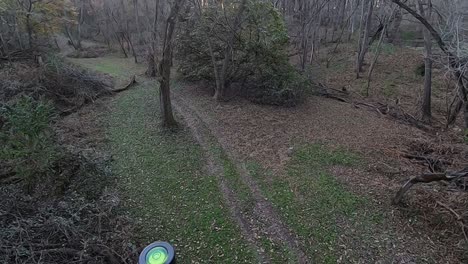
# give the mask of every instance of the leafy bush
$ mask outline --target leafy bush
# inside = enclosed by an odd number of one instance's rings
[[[50,103],[46,103],[39,101],[35,101],[29,97],[22,97],[17,102],[10,106],[4,106],[1,110],[2,117],[5,121],[0,131],[0,142],[2,146],[0,150],[0,157],[18,178],[25,181],[28,191],[31,191],[35,183],[48,173],[54,164],[58,159],[58,153],[53,138],[53,133],[49,125],[53,117],[53,109]]]
[[[288,62],[287,49],[289,40],[284,22],[280,13],[271,3],[267,3],[256,0],[251,0],[248,4],[242,18],[243,22],[233,44],[232,57],[226,73],[225,86],[228,87],[235,82],[242,85],[242,94],[252,101],[256,103],[291,106],[300,102],[304,92],[311,84]],[[215,7],[209,7],[204,9],[201,17],[188,18],[183,31],[179,38],[177,52],[177,57],[180,62],[178,69],[187,80],[207,80],[214,84],[215,80],[213,65],[209,45],[211,45],[217,69],[221,69],[225,50],[231,29],[232,22],[226,22],[226,17],[232,20],[236,16],[238,11],[234,8],[225,8],[226,14]]]

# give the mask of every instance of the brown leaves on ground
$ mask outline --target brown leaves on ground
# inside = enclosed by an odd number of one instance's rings
[[[464,255],[463,237],[458,224],[450,213],[436,205],[437,200],[461,210],[460,203],[454,204],[453,194],[444,186],[436,183],[415,188],[409,195],[407,208],[390,207],[391,199],[400,186],[410,177],[428,170],[427,164],[419,164],[404,157],[404,153],[431,155],[435,158],[450,160],[453,168],[458,168],[467,160],[468,148],[458,140],[454,140],[451,134],[440,131],[435,135],[401,123],[372,111],[364,109],[357,109],[353,105],[319,97],[312,97],[302,105],[294,108],[281,108],[256,105],[239,99],[224,103],[216,103],[205,88],[192,85],[177,93],[195,107],[219,140],[226,143],[237,154],[247,160],[253,160],[277,174],[283,173],[286,163],[290,158],[291,153],[298,144],[309,143],[323,143],[332,148],[342,147],[358,153],[366,159],[366,165],[361,168],[331,168],[335,176],[349,188],[360,194],[372,199],[381,205],[380,211],[385,215],[387,228],[399,236],[405,246],[415,254],[428,255],[435,259],[459,261]],[[458,192],[455,196],[465,197],[456,201],[466,201],[468,194]],[[444,254],[440,248],[445,248],[450,251],[450,256]],[[433,241],[427,245],[428,237]],[[434,228],[433,221],[438,223]]]

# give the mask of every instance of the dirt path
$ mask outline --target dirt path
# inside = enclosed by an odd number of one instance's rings
[[[223,176],[224,174],[222,165],[218,158],[214,155],[210,149],[210,140],[209,131],[199,118],[191,113],[189,109],[182,103],[177,100],[173,100],[175,110],[181,115],[182,115],[187,125],[191,130],[194,137],[203,149],[206,162],[206,170],[212,175],[217,176],[219,183],[219,187],[222,192],[224,200],[228,207],[232,217],[239,227],[243,236],[255,250],[257,252],[257,256],[260,263],[269,263],[270,261],[268,257],[255,237],[255,228],[252,224],[252,222],[243,215],[239,203],[239,198],[229,187]]]
[[[225,200],[230,209],[232,216],[240,227],[244,236],[249,242],[253,246],[257,249],[259,260],[263,263],[271,263],[269,257],[264,253],[259,240],[259,235],[268,237],[269,241],[275,241],[286,246],[289,251],[293,253],[298,263],[311,263],[302,249],[295,235],[286,226],[282,221],[270,202],[264,197],[257,183],[253,180],[241,159],[233,153],[227,145],[227,142],[219,141],[214,138],[211,131],[205,123],[200,117],[198,110],[193,108],[181,97],[175,94],[173,103],[177,112],[183,116],[187,124],[190,128],[195,138],[204,150],[207,162],[207,168],[210,173],[219,176],[220,186]],[[220,161],[213,153],[211,144],[219,144],[220,146],[234,164],[244,184],[248,187],[254,201],[253,215],[249,215],[243,214],[239,204],[239,199],[235,193],[229,186],[223,176],[223,168]]]

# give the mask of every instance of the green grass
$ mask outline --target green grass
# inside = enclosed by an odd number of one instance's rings
[[[186,128],[173,133],[162,130],[159,125],[158,94],[154,81],[142,80],[140,85],[123,93],[112,102],[112,110],[108,117],[109,127],[108,135],[114,160],[113,169],[124,197],[124,204],[134,218],[139,220],[139,241],[146,244],[156,240],[165,240],[174,244],[178,255],[178,263],[254,263],[256,259],[255,252],[248,247],[238,228],[229,216],[229,211],[223,201],[216,176],[205,173],[201,147],[195,143]],[[250,163],[248,167],[254,178],[260,185],[263,193],[278,210],[284,221],[301,239],[307,254],[319,263],[337,263],[339,235],[344,233],[341,222],[352,223],[353,228],[370,227],[381,220],[378,215],[362,213],[367,201],[349,191],[328,172],[330,165],[357,166],[363,162],[358,156],[342,149],[332,151],[321,145],[307,145],[297,150],[287,167],[287,174],[273,176],[254,163]],[[213,137],[210,141],[209,150],[223,167],[224,178],[237,197],[243,214],[252,216],[255,202],[247,185],[243,182],[235,165],[227,156],[217,141]],[[142,67],[126,60],[111,57],[106,58],[74,60],[79,64],[123,79],[142,71]],[[261,237],[260,242],[273,263],[295,263],[295,257],[277,242]],[[365,235],[367,231],[359,231],[360,236]],[[180,85],[174,82],[174,89]]]
[[[157,240],[164,240],[173,243],[177,250],[179,263],[201,262],[230,263],[236,262],[249,263],[255,258],[241,237],[239,231],[229,218],[227,210],[223,204],[216,177],[204,173],[202,168],[203,164],[200,147],[194,143],[188,131],[182,130],[174,134],[160,129],[158,119],[159,115],[156,89],[140,86],[116,100],[109,120],[110,124],[109,134],[114,160],[114,171],[119,177],[119,181],[126,199],[126,206],[135,218],[141,218],[141,239],[147,243]]]
[[[216,147],[216,149],[213,149],[220,159],[222,160],[224,172],[224,176],[227,181],[229,186],[236,194],[239,199],[240,206],[243,214],[248,216],[248,218],[252,216],[255,204],[254,198],[253,198],[248,186],[242,181],[238,172],[233,163],[220,148]],[[297,258],[287,251],[285,245],[279,244],[275,241],[270,240],[266,237],[262,236],[260,239],[261,245],[267,254],[270,256],[272,263],[297,263],[290,261]]]
[[[396,96],[398,92],[397,91],[397,86],[394,82],[393,80],[384,80],[384,85],[382,89],[382,92],[385,97],[390,98],[394,97]]]
[[[224,177],[229,187],[236,194],[240,208],[242,214],[248,218],[252,218],[255,205],[255,201],[249,188],[242,180],[240,175],[236,168],[236,165],[231,161],[214,137],[209,139],[210,143],[210,150],[214,156],[215,159],[222,164]],[[279,244],[275,241],[273,241],[262,235],[260,238],[261,245],[266,254],[270,257],[272,263],[297,263],[293,261],[296,257],[289,252],[287,252],[285,245]]]
[[[228,210],[223,202],[216,176],[207,174],[203,169],[204,162],[200,146],[196,144],[187,129],[181,129],[174,133],[160,129],[159,118],[158,93],[154,81],[145,80],[141,85],[123,93],[113,101],[108,118],[108,136],[113,157],[112,169],[117,178],[118,185],[123,196],[124,206],[137,221],[139,241],[144,244],[159,240],[168,241],[176,247],[178,263],[254,263],[256,259],[255,254],[247,245],[235,223],[230,219]],[[130,76],[141,70],[140,66],[129,67],[126,60],[115,58],[99,58],[75,60],[83,66],[122,78]]]
[[[381,54],[391,55],[395,54],[397,50],[395,46],[396,45],[394,45],[390,43],[382,43],[380,47],[380,50]],[[370,50],[373,54],[377,54],[378,40],[371,45]]]
[[[401,37],[403,41],[407,43],[408,42],[414,41],[417,37],[415,32],[411,31],[402,31],[401,33]]]
[[[137,73],[141,73],[144,69],[144,65],[140,64],[135,64],[131,58],[126,59],[113,56],[107,56],[109,57],[97,58],[80,59],[70,58],[67,59],[71,61],[86,68],[88,68],[100,72],[110,74],[110,75],[119,79],[127,79],[131,77]]]
[[[345,220],[354,223],[375,223],[380,221],[378,216],[361,216],[360,211],[366,206],[367,201],[349,191],[328,172],[327,168],[334,165],[349,166],[356,166],[362,162],[358,156],[354,154],[341,149],[330,151],[324,145],[305,145],[296,151],[287,167],[286,175],[277,176],[269,175],[258,165],[254,163],[249,165],[250,172],[260,184],[270,200],[277,208],[287,224],[296,232],[302,240],[309,256],[319,263],[336,263],[337,259],[338,239],[339,235],[343,233],[338,223]]]

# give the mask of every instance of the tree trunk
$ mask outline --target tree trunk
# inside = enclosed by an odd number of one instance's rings
[[[124,34],[119,32],[117,33],[116,34],[116,38],[118,42],[122,52],[123,52],[125,58],[128,58],[128,56],[127,52],[125,48],[124,37],[121,35]]]
[[[28,37],[28,42],[29,48],[32,48],[33,44],[33,31],[31,23],[31,14],[33,5],[32,0],[29,0],[28,3],[28,7],[26,17],[26,26]]]
[[[82,48],[81,39],[81,26],[84,21],[83,19],[84,17],[83,12],[84,14],[84,0],[81,0],[80,11],[79,19],[77,27],[77,38],[76,45],[78,49],[80,49]]]
[[[138,63],[138,61],[137,56],[138,56],[136,52],[132,41],[131,38],[130,33],[129,35],[128,30],[125,34],[125,37],[126,41],[132,52],[132,54],[134,58],[134,62],[137,63]]]
[[[184,4],[185,0],[175,0],[174,6],[172,8],[166,23],[166,27],[164,40],[162,61],[159,66],[159,72],[161,73],[160,84],[160,106],[161,110],[162,124],[165,127],[176,127],[177,123],[173,115],[170,94],[170,77],[171,73],[172,51],[172,42],[175,29],[179,12],[182,5]]]
[[[364,31],[359,50],[356,68],[356,77],[359,78],[360,76],[360,72],[362,72],[362,67],[364,62],[365,56],[367,52],[369,47],[369,43],[368,40],[372,24],[372,18],[374,6],[374,0],[369,0],[369,4],[367,14]]]
[[[157,40],[158,28],[159,8],[160,0],[156,0],[155,7],[155,14],[153,22],[151,45],[149,53],[150,53],[148,61],[148,64],[147,75],[151,77],[156,77],[157,75],[157,70],[158,70],[156,65],[158,64],[157,59]]]
[[[394,18],[391,24],[391,26],[387,31],[389,44],[390,43],[397,45],[401,45],[400,29],[402,21],[403,21],[403,17],[402,13],[400,9],[399,9],[395,11],[395,13]]]
[[[381,46],[383,42],[384,36],[386,32],[386,25],[385,25],[382,30],[380,36],[378,44],[376,53],[372,63],[369,69],[368,74],[368,79],[366,91],[366,95],[368,98],[369,94],[370,86],[372,75],[374,69],[381,51]]]
[[[23,42],[18,28],[17,17],[15,14],[13,17],[13,26],[14,30],[13,31],[17,40],[19,46],[22,51],[24,48]]]
[[[219,72],[220,86],[215,92],[214,98],[219,101],[223,100],[226,87],[226,74],[229,64],[230,59],[231,61],[232,50],[236,34],[238,30],[241,25],[241,19],[247,3],[247,0],[242,0],[240,5],[239,10],[235,18],[234,24],[228,39],[225,50],[224,55],[221,71]]]
[[[143,44],[144,41],[143,40],[142,34],[140,26],[138,10],[138,0],[134,0],[134,4],[135,20],[136,27],[138,38],[137,44]]]
[[[465,130],[464,132],[466,137],[468,138],[468,102],[465,102],[464,105],[464,130]]]
[[[436,42],[441,50],[445,53],[449,60],[448,65],[453,72],[454,77],[457,81],[459,97],[457,99],[456,106],[453,112],[450,113],[448,120],[448,126],[454,123],[459,112],[464,105],[465,111],[465,118],[468,114],[468,107],[466,106],[468,103],[467,97],[468,89],[468,84],[465,84],[464,79],[467,77],[463,75],[465,74],[460,68],[461,63],[462,65],[461,59],[452,52],[444,41],[441,36],[429,22],[417,12],[404,3],[400,0],[390,0],[405,10],[422,23],[430,33],[432,37]],[[465,122],[465,129],[468,129],[468,122]]]
[[[424,121],[428,122],[432,119],[431,106],[432,80],[432,68],[433,64],[432,59],[432,39],[429,31],[423,27],[423,31],[425,48],[425,59],[424,57],[425,65],[424,88],[424,92],[422,106],[422,117]],[[431,18],[432,8],[430,3],[427,3],[428,6],[427,13],[424,9],[423,0],[418,0],[418,5],[420,14],[428,20]]]
[[[0,31],[0,42],[1,40],[0,55],[1,53],[4,57],[8,57],[9,51],[8,52],[8,48],[7,44],[8,45],[3,37],[2,33]]]

